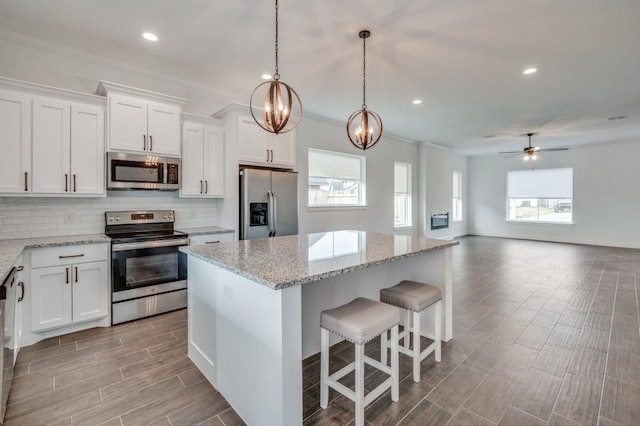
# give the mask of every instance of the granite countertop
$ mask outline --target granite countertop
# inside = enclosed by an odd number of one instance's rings
[[[214,234],[235,233],[235,230],[231,229],[214,226],[208,227],[184,228],[178,228],[175,230],[189,234],[191,236]]]
[[[223,242],[214,245],[181,247],[181,251],[244,277],[275,290],[303,284],[433,251],[439,250],[459,244],[455,241],[347,230],[321,233],[307,234],[231,242]]]
[[[0,278],[3,280],[11,270],[14,264],[24,249],[31,248],[39,248],[61,246],[100,243],[109,243],[111,239],[102,234],[92,234],[88,235],[81,235],[54,237],[37,238],[6,240],[0,240]]]

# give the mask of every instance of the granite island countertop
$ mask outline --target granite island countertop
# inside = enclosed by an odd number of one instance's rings
[[[181,251],[275,290],[303,284],[386,263],[457,245],[456,241],[359,231],[346,230],[338,231],[219,243],[214,245],[181,247]]]
[[[88,235],[79,235],[51,237],[5,240],[0,240],[0,279],[3,280],[11,270],[14,264],[24,249],[62,246],[101,243],[108,243],[112,240],[103,234],[90,234]]]
[[[212,234],[216,234],[235,233],[235,229],[231,229],[214,226],[207,227],[182,228],[176,228],[176,230],[182,232],[186,233],[190,236],[205,235]]]

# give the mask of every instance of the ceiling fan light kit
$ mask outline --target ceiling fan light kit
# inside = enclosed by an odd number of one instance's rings
[[[268,132],[276,134],[289,132],[295,128],[299,123],[302,117],[303,108],[300,98],[295,90],[289,85],[281,81],[279,72],[278,63],[279,34],[278,33],[278,0],[275,0],[275,73],[271,79],[260,84],[254,89],[250,99],[250,109],[252,117],[259,126]]]
[[[349,118],[346,126],[348,139],[355,147],[364,151],[376,145],[379,141],[382,135],[383,126],[380,117],[374,112],[367,109],[366,100],[366,40],[371,34],[369,30],[363,30],[359,32],[359,36],[363,41],[363,101],[362,108],[354,112]]]
[[[537,153],[545,151],[547,152],[552,151],[567,151],[569,148],[559,148],[541,149],[540,147],[531,145],[531,137],[538,134],[531,132],[526,134],[528,137],[528,146],[521,151],[515,151],[501,152],[498,154],[513,154],[506,157],[509,158],[517,155],[524,154],[523,160],[526,161],[532,160],[533,161],[538,158]]]

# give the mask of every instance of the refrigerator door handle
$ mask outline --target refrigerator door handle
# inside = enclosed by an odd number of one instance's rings
[[[268,204],[267,221],[268,237],[272,237],[273,235],[273,194],[270,190],[267,192],[268,198]]]
[[[277,221],[277,199],[276,195],[274,191],[271,191],[272,197],[272,224],[273,234],[272,236],[276,237],[277,227],[276,229]]]

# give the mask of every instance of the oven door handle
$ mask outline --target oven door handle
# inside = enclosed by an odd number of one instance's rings
[[[118,243],[112,244],[112,252],[117,252],[131,250],[153,248],[165,247],[178,246],[184,246],[188,245],[188,238],[182,238],[178,239],[174,239],[153,241],[136,242],[122,243]]]

